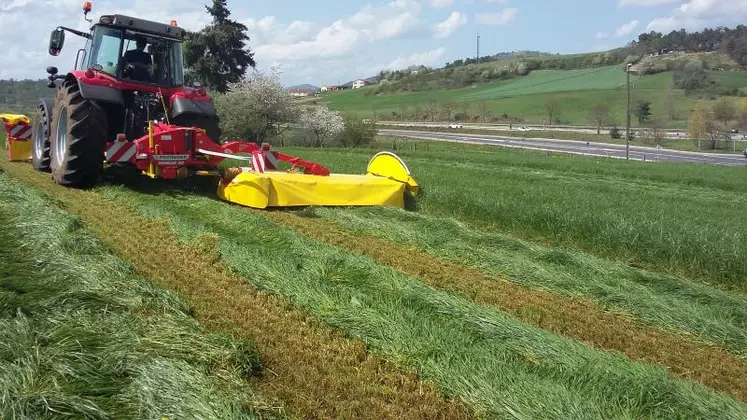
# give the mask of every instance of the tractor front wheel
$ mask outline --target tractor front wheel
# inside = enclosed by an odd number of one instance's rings
[[[107,115],[98,104],[92,101],[84,99],[76,82],[67,82],[58,92],[53,113],[53,122],[51,128],[50,148],[51,168],[53,177],[56,183],[67,186],[85,188],[93,186],[99,178],[103,169],[104,153],[107,131]]]

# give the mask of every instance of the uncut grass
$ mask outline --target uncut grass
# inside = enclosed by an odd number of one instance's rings
[[[248,286],[245,279],[229,272],[226,266],[218,260],[217,235],[204,235],[188,245],[182,245],[167,224],[160,220],[149,221],[135,215],[126,207],[107,200],[94,193],[56,186],[50,182],[48,174],[40,174],[25,164],[9,164],[0,160],[0,166],[27,185],[52,194],[70,211],[80,215],[88,227],[116,252],[130,260],[137,272],[150,278],[158,285],[181,293],[189,299],[190,310],[202,325],[213,330],[230,333],[239,337],[251,337],[260,354],[264,374],[251,383],[264,397],[282,402],[288,413],[301,418],[360,418],[457,419],[469,418],[470,414],[463,404],[442,397],[432,384],[402,370],[400,366],[368,352],[363,342],[347,338],[276,297]],[[152,188],[165,188],[163,184],[140,177],[129,179],[122,173],[114,173],[114,180],[137,186],[139,181]],[[112,222],[112,215],[116,215],[116,222]]]
[[[336,222],[357,234],[373,235],[396,243],[415,247],[436,256],[475,268],[489,274],[504,278],[528,288],[548,290],[570,297],[584,296],[596,302],[604,310],[631,314],[648,324],[677,333],[686,332],[694,339],[726,348],[739,355],[747,356],[747,297],[744,293],[726,291],[683,279],[632,268],[623,264],[581,253],[529,243],[508,235],[472,229],[454,220],[412,213],[392,208],[371,208],[345,209],[315,208],[313,215]]]
[[[525,324],[495,309],[478,305],[461,298],[432,288],[419,281],[365,257],[305,238],[293,231],[264,219],[261,213],[233,206],[208,198],[174,193],[149,195],[111,187],[101,191],[107,198],[136,207],[147,218],[168,218],[183,241],[188,242],[207,235],[220,237],[220,258],[255,286],[281,296],[349,335],[363,340],[377,352],[414,368],[424,377],[435,381],[443,392],[467,402],[475,411],[486,415],[553,418],[602,418],[747,416],[747,406],[733,398],[713,391],[699,384],[673,379],[663,369],[630,361],[624,357],[594,349]]]
[[[501,230],[528,240],[582,250],[598,256],[615,259],[635,266],[747,292],[747,265],[742,262],[747,253],[747,233],[741,227],[747,207],[747,184],[741,181],[747,167],[730,168],[685,164],[618,162],[594,158],[547,156],[531,152],[462,145],[419,143],[416,150],[398,143],[396,152],[405,160],[425,192],[418,200],[418,210],[437,216],[454,218],[488,230]],[[296,149],[290,151],[326,165],[334,172],[362,173],[372,154],[371,150],[313,149]]]
[[[135,276],[129,266],[109,253],[99,241],[81,229],[81,221],[59,209],[57,203],[14,181],[0,169],[0,281],[0,418],[8,420],[26,418],[216,418],[235,419],[266,418],[281,413],[267,410],[250,388],[247,378],[259,370],[259,359],[252,343],[225,335],[208,334],[188,315],[185,301],[178,295],[154,288],[147,280]]]

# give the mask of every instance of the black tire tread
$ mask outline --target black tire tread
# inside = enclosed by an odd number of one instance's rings
[[[85,188],[93,186],[99,178],[103,170],[104,150],[107,133],[106,113],[97,103],[83,98],[76,82],[68,82],[59,90],[54,111],[55,118],[51,129],[51,163],[53,178],[59,184],[67,186]],[[68,121],[67,144],[66,153],[62,165],[58,165],[54,156],[58,118],[63,107],[67,107]]]
[[[39,171],[48,172],[51,170],[50,165],[50,145],[51,121],[44,106],[40,105],[37,108],[33,117],[32,131],[33,135],[32,152],[32,164],[35,169]],[[37,124],[42,124],[43,130],[43,134],[45,138],[42,148],[41,158],[37,159],[37,154],[35,149],[36,145],[36,137]]]

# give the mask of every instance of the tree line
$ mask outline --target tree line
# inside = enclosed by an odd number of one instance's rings
[[[653,31],[640,34],[637,40],[631,42],[628,47],[632,54],[645,55],[673,52],[709,52],[720,51],[726,54],[742,67],[747,67],[747,26],[739,25],[733,29],[726,27],[719,27],[714,29],[708,28],[698,32],[688,32],[683,29],[665,34]]]

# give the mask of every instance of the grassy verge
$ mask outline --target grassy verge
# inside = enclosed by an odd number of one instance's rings
[[[138,272],[149,277],[160,286],[177,291],[186,296],[197,320],[210,329],[231,333],[239,337],[250,337],[257,346],[265,374],[253,382],[253,386],[265,397],[281,401],[290,413],[303,418],[364,418],[453,419],[468,418],[468,413],[463,406],[438,394],[431,383],[419,380],[416,375],[405,373],[395,364],[367,352],[363,342],[346,338],[277,298],[248,286],[246,280],[232,273],[219,259],[225,241],[220,237],[203,228],[188,244],[180,244],[168,225],[161,220],[148,221],[134,215],[127,208],[104,199],[100,194],[58,187],[52,184],[48,175],[35,172],[28,164],[9,164],[0,159],[0,167],[6,168],[13,177],[53,195],[67,206],[69,210],[80,215],[91,230],[120,255],[126,256]],[[125,182],[164,189],[166,184],[137,177]],[[208,220],[215,218],[210,208],[192,208],[193,212]],[[160,203],[168,201],[167,196],[145,196],[158,208]],[[272,271],[272,262],[256,261]],[[274,243],[270,232],[264,232],[269,236],[267,244]],[[265,243],[254,249],[265,249]]]
[[[456,218],[484,230],[501,230],[529,240],[550,245],[561,245],[636,266],[738,290],[747,290],[747,265],[742,262],[747,253],[747,242],[741,227],[747,206],[747,184],[741,180],[746,169],[684,164],[649,164],[560,156],[548,157],[532,152],[465,145],[424,143],[414,144],[397,142],[396,151],[406,162],[425,190],[419,201],[419,210],[435,216]],[[370,150],[328,149],[324,150],[296,149],[291,152],[322,163],[336,172],[363,172],[372,154]]]
[[[259,359],[253,344],[224,335],[207,334],[189,315],[186,303],[180,296],[155,288],[149,281],[135,275],[127,264],[110,254],[99,241],[81,229],[81,220],[62,211],[59,204],[16,182],[0,169],[0,344],[0,418],[47,418],[51,416],[71,418],[258,418],[271,414],[249,387],[248,376],[259,370]]]
[[[378,125],[377,128],[382,129],[422,131],[456,134],[468,134],[502,136],[520,138],[542,138],[622,145],[626,144],[624,139],[612,139],[608,134],[599,135],[595,134],[548,130],[536,130],[520,132],[488,129],[476,129],[467,127],[456,130],[445,127]],[[735,152],[731,146],[726,149],[718,150],[699,150],[692,140],[683,138],[681,139],[667,139],[663,141],[662,148],[667,149],[698,152],[741,155],[742,149],[747,146],[747,142],[737,141],[737,151]],[[640,140],[631,141],[631,146],[656,147],[656,144],[647,144]],[[620,130],[624,134],[624,127]]]
[[[131,206],[148,219],[167,218],[183,242],[187,243],[208,235],[217,238],[220,258],[253,285],[280,296],[353,337],[363,340],[376,352],[411,367],[423,377],[436,382],[444,393],[467,402],[476,412],[492,416],[508,416],[556,418],[593,418],[695,416],[738,416],[747,414],[747,405],[697,384],[673,379],[662,369],[631,361],[624,357],[594,349],[525,324],[494,308],[485,307],[428,286],[414,278],[377,263],[369,258],[299,236],[295,231],[265,220],[265,214],[227,205],[212,198],[166,189],[166,184],[149,182],[135,186],[138,192],[122,187],[102,187],[99,193],[110,200]]]

